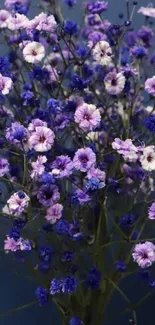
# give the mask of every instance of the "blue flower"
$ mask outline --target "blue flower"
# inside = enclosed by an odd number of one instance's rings
[[[61,280],[57,280],[56,278],[53,278],[52,282],[51,280],[50,292],[53,296],[54,295],[62,292],[62,284]]]
[[[71,36],[77,33],[79,29],[79,27],[76,23],[69,20],[67,20],[66,22],[65,20],[64,28],[64,32],[67,34],[71,35]]]
[[[146,56],[148,55],[148,50],[141,46],[135,46],[135,47],[131,49],[131,54],[137,58],[137,59],[141,59]]]
[[[26,218],[15,218],[13,221],[14,227],[18,228],[16,229],[20,229],[24,228],[25,224],[26,226],[27,220]]]
[[[15,139],[19,141],[26,139],[27,135],[27,131],[25,127],[23,126],[19,126],[15,131],[13,135],[14,139]]]
[[[47,183],[50,184],[55,184],[56,181],[55,180],[54,176],[49,173],[45,172],[46,173],[42,173],[44,174],[42,175],[40,180],[42,181],[40,182],[47,184]]]
[[[38,287],[35,292],[35,294],[39,302],[40,307],[41,307],[48,303],[49,295],[48,291],[47,289],[42,287]]]
[[[9,237],[15,239],[13,240],[18,241],[20,237],[20,233],[18,229],[14,227],[15,228],[12,228],[9,234]]]
[[[100,181],[98,178],[94,178],[94,177],[90,179],[86,184],[86,189],[89,191],[93,191],[101,189],[105,186],[105,183]]]
[[[50,247],[46,246],[42,246],[39,250],[39,256],[42,261],[49,263],[51,262],[51,258],[52,258],[53,251]]]
[[[70,230],[70,225],[68,221],[64,219],[60,220],[59,220],[56,225],[56,231],[58,235],[68,235]]]
[[[86,282],[89,287],[94,290],[99,288],[100,282],[102,277],[102,273],[100,272],[96,266],[95,266],[93,267],[92,267],[88,274],[86,278]]]
[[[26,106],[34,106],[35,104],[35,97],[33,92],[29,90],[26,91],[21,94],[21,98],[23,99],[23,105]]]
[[[11,74],[11,65],[8,58],[6,57],[4,57],[0,56],[0,73],[4,76],[10,76]]]
[[[87,88],[88,84],[89,84],[89,80],[87,78],[86,80],[79,75],[75,73],[72,77],[72,81],[71,81],[70,85],[73,90],[75,89],[82,90],[86,88]]]
[[[123,261],[119,260],[117,261],[116,262],[116,270],[121,272],[125,272],[127,268],[127,266]]]
[[[62,104],[60,100],[57,100],[53,98],[52,98],[48,100],[47,103],[47,107],[51,112],[51,113],[56,115],[61,112],[62,112],[63,108]]]
[[[63,279],[62,280],[62,292],[65,293],[70,294],[74,293],[77,289],[78,285],[78,281],[75,276],[69,276]]]
[[[125,215],[119,219],[119,225],[124,229],[130,229],[134,224],[137,219],[137,216],[136,216],[132,214],[127,214]]]
[[[75,317],[75,316],[71,318],[69,324],[70,325],[83,325],[83,321],[78,317]]]
[[[155,114],[151,114],[148,118],[146,118],[144,122],[146,127],[148,128],[150,132],[155,133]]]

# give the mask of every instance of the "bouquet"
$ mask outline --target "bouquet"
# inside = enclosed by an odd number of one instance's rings
[[[137,309],[152,294],[155,283],[153,276],[153,265],[155,261],[155,239],[153,230],[155,215],[154,173],[155,169],[155,36],[153,24],[155,9],[151,5],[139,8],[137,1],[126,0],[126,13],[120,14],[117,25],[107,20],[108,2],[89,0],[82,3],[83,24],[79,26],[76,22],[65,18],[59,0],[42,0],[40,4],[40,13],[33,17],[29,16],[29,0],[5,0],[5,9],[0,9],[0,27],[2,44],[6,46],[7,56],[0,56],[0,176],[1,188],[6,189],[1,194],[1,223],[8,218],[11,225],[4,239],[4,252],[15,258],[17,262],[24,262],[27,274],[37,283],[33,301],[41,307],[54,302],[60,312],[63,325],[106,325],[111,319],[127,312],[133,325],[137,325]],[[146,279],[146,294],[136,302],[129,298],[122,285],[132,275],[137,276],[138,282],[142,277]],[[111,302],[116,291],[123,301],[121,308],[116,314],[111,311]],[[64,0],[69,15],[71,10],[76,10],[77,0]],[[145,19],[139,30],[134,30],[134,22],[141,13]]]

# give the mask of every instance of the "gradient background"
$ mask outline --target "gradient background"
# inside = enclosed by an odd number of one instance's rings
[[[3,253],[3,241],[9,227],[9,223],[3,220],[1,221],[0,251],[0,325],[31,325],[35,324],[42,325],[40,324],[49,325],[61,325],[61,320],[54,305],[51,304],[43,308],[40,308],[36,305],[24,310],[19,311],[9,316],[1,317],[1,314],[6,312],[11,309],[16,308],[19,306],[27,304],[35,300],[34,292],[37,285],[29,280],[23,278],[24,271],[24,265],[14,261],[8,256]],[[147,290],[147,285],[144,281],[137,280],[137,277],[132,277],[128,279],[127,283],[122,284],[122,288],[130,298],[134,301],[146,294]],[[154,295],[138,310],[138,320],[136,325],[155,325],[155,316],[154,312],[155,304]],[[109,10],[105,17],[114,23],[119,22],[118,13],[125,12],[125,0],[109,0]],[[62,0],[61,0],[64,17],[72,19],[79,23],[82,21],[82,8],[83,0],[77,0],[78,4],[75,9],[69,10]],[[126,307],[119,294],[114,295],[113,302],[110,306],[110,313],[121,311]],[[130,316],[129,314],[122,317],[109,323],[111,325],[127,325],[132,324],[129,322]],[[36,14],[41,11],[36,4],[40,1],[34,0],[29,0],[32,4],[30,14],[32,18]],[[137,15],[134,22],[135,29],[143,23],[144,19],[141,15]],[[137,9],[141,6],[145,6],[148,4],[148,0],[140,0]],[[3,8],[4,1],[0,0],[0,7]],[[5,54],[5,47],[2,48]],[[17,272],[22,274],[20,276]]]

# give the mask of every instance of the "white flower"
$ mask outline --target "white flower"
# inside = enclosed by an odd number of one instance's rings
[[[45,55],[45,49],[43,45],[41,43],[37,42],[33,41],[35,42],[28,43],[23,50],[23,54],[25,61],[29,62],[30,63],[36,63],[41,62]]]
[[[153,146],[149,146],[145,148],[144,147],[143,153],[140,159],[141,164],[144,169],[148,171],[150,171],[155,170],[155,146],[151,145]]]
[[[4,9],[0,10],[0,28],[6,28],[8,25],[8,18],[12,15],[6,10],[2,10]]]
[[[155,8],[151,7],[153,6],[149,6],[147,7],[141,7],[138,11],[138,13],[140,13],[144,15],[145,16],[155,18]]]
[[[29,21],[29,20],[26,16],[22,14],[17,13],[13,16],[10,16],[7,21],[7,25],[8,29],[12,30],[12,31],[21,29],[25,29]]]
[[[92,52],[93,56],[93,57],[97,63],[99,63],[101,65],[105,66],[110,64],[112,60],[112,51],[110,46],[108,42],[104,41],[101,41],[97,43],[94,48]]]

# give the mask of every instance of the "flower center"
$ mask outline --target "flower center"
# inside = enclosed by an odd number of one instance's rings
[[[153,158],[150,154],[147,158],[148,163],[149,162],[152,162]]]
[[[31,53],[33,57],[34,56],[37,56],[37,52],[33,49]]]
[[[85,155],[81,155],[80,158],[81,163],[85,164],[86,163],[88,162],[88,157]]]
[[[39,142],[44,143],[46,139],[44,135],[42,135],[41,137],[40,135]]]
[[[117,84],[117,80],[115,79],[114,78],[111,82],[112,87],[113,86],[116,86]]]

